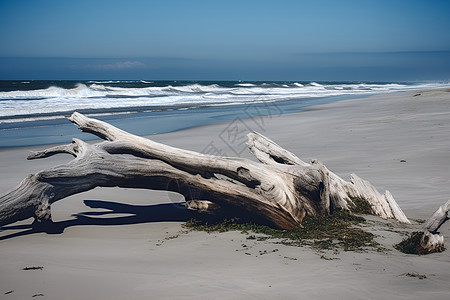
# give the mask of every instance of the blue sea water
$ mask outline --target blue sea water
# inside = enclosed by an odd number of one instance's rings
[[[168,132],[195,126],[210,124],[234,119],[293,112],[308,106],[354,97],[421,89],[446,88],[450,86],[448,82],[406,83],[384,82],[243,82],[203,81],[197,82],[153,81],[0,81],[0,147],[24,146],[65,142],[70,142],[72,137],[93,138],[81,134],[65,117],[76,111],[111,123],[134,134],[143,135]]]

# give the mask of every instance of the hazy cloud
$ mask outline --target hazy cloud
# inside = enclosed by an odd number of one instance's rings
[[[80,65],[74,66],[77,68],[91,70],[118,70],[135,69],[148,67],[146,65],[141,62],[137,61],[118,61],[118,62],[103,64],[92,64]]]

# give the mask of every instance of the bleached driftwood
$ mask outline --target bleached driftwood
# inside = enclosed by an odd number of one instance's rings
[[[69,163],[44,170],[27,177],[14,189],[0,198],[0,225],[6,224],[33,217],[39,222],[51,221],[51,204],[70,195],[90,190],[96,187],[125,187],[175,191],[181,193],[187,200],[186,208],[203,211],[218,210],[222,207],[229,207],[259,215],[278,228],[289,229],[300,224],[305,215],[326,215],[337,209],[368,213],[386,218],[392,218],[404,223],[410,223],[389,192],[381,194],[367,181],[352,174],[350,182],[346,182],[316,160],[308,164],[267,138],[257,133],[248,133],[248,147],[260,162],[256,162],[246,159],[214,156],[176,148],[125,132],[107,123],[74,112],[69,119],[83,131],[94,134],[107,141],[91,145],[75,138],[70,145],[58,146],[31,154],[27,159],[36,159],[51,156],[60,153],[68,153],[76,157]]]
[[[422,227],[422,231],[417,232],[413,232],[409,238],[403,241],[398,245],[404,252],[418,254],[427,254],[437,252],[441,252],[445,249],[444,246],[444,237],[440,235],[438,231],[441,226],[449,219],[448,215],[450,208],[450,199],[444,205],[440,206],[436,212],[424,223]]]

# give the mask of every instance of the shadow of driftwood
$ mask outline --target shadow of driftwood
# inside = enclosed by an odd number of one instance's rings
[[[24,230],[19,232],[15,232],[8,235],[0,236],[0,240],[4,240],[20,236],[23,236],[43,232],[54,234],[62,233],[66,228],[74,226],[93,225],[100,225],[104,226],[113,225],[124,225],[156,222],[173,221],[185,222],[191,218],[195,218],[199,216],[197,212],[186,209],[182,203],[172,203],[152,205],[147,206],[126,204],[108,201],[94,200],[84,200],[85,205],[91,208],[105,209],[105,211],[97,211],[85,212],[74,215],[74,219],[56,222],[40,226],[35,223],[23,225],[8,225],[0,228],[1,231],[15,230]],[[117,214],[127,214],[124,216],[117,216]]]

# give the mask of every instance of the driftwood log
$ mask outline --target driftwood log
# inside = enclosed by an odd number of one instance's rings
[[[400,250],[407,253],[418,254],[427,254],[437,252],[441,252],[445,250],[444,245],[444,237],[440,235],[438,231],[441,226],[449,219],[448,214],[450,207],[450,199],[444,205],[440,206],[436,212],[422,225],[422,230],[417,232],[413,232],[410,237],[404,240],[395,247]]]
[[[81,130],[95,135],[106,141],[95,144],[89,144],[74,138],[71,144],[58,146],[30,154],[28,159],[38,159],[61,153],[72,154],[75,158],[66,164],[47,169],[28,176],[15,188],[0,198],[0,226],[33,217],[36,223],[51,223],[51,204],[68,196],[90,190],[96,187],[115,187],[140,188],[175,191],[185,196],[187,208],[202,211],[219,210],[223,208],[246,211],[258,215],[277,228],[288,229],[299,226],[306,215],[327,215],[338,209],[395,219],[403,223],[411,223],[387,190],[384,194],[379,193],[370,183],[353,174],[349,183],[329,170],[321,163],[317,161],[307,163],[267,138],[257,133],[249,133],[247,145],[259,162],[241,158],[223,157],[209,155],[181,149],[157,143],[149,139],[133,135],[104,122],[90,118],[75,112],[68,118]],[[429,225],[429,231],[435,235],[437,228],[446,220],[441,218],[438,226],[434,223]],[[432,248],[437,243],[443,243],[443,237],[426,240]],[[445,217],[450,205],[448,202],[443,209]]]

